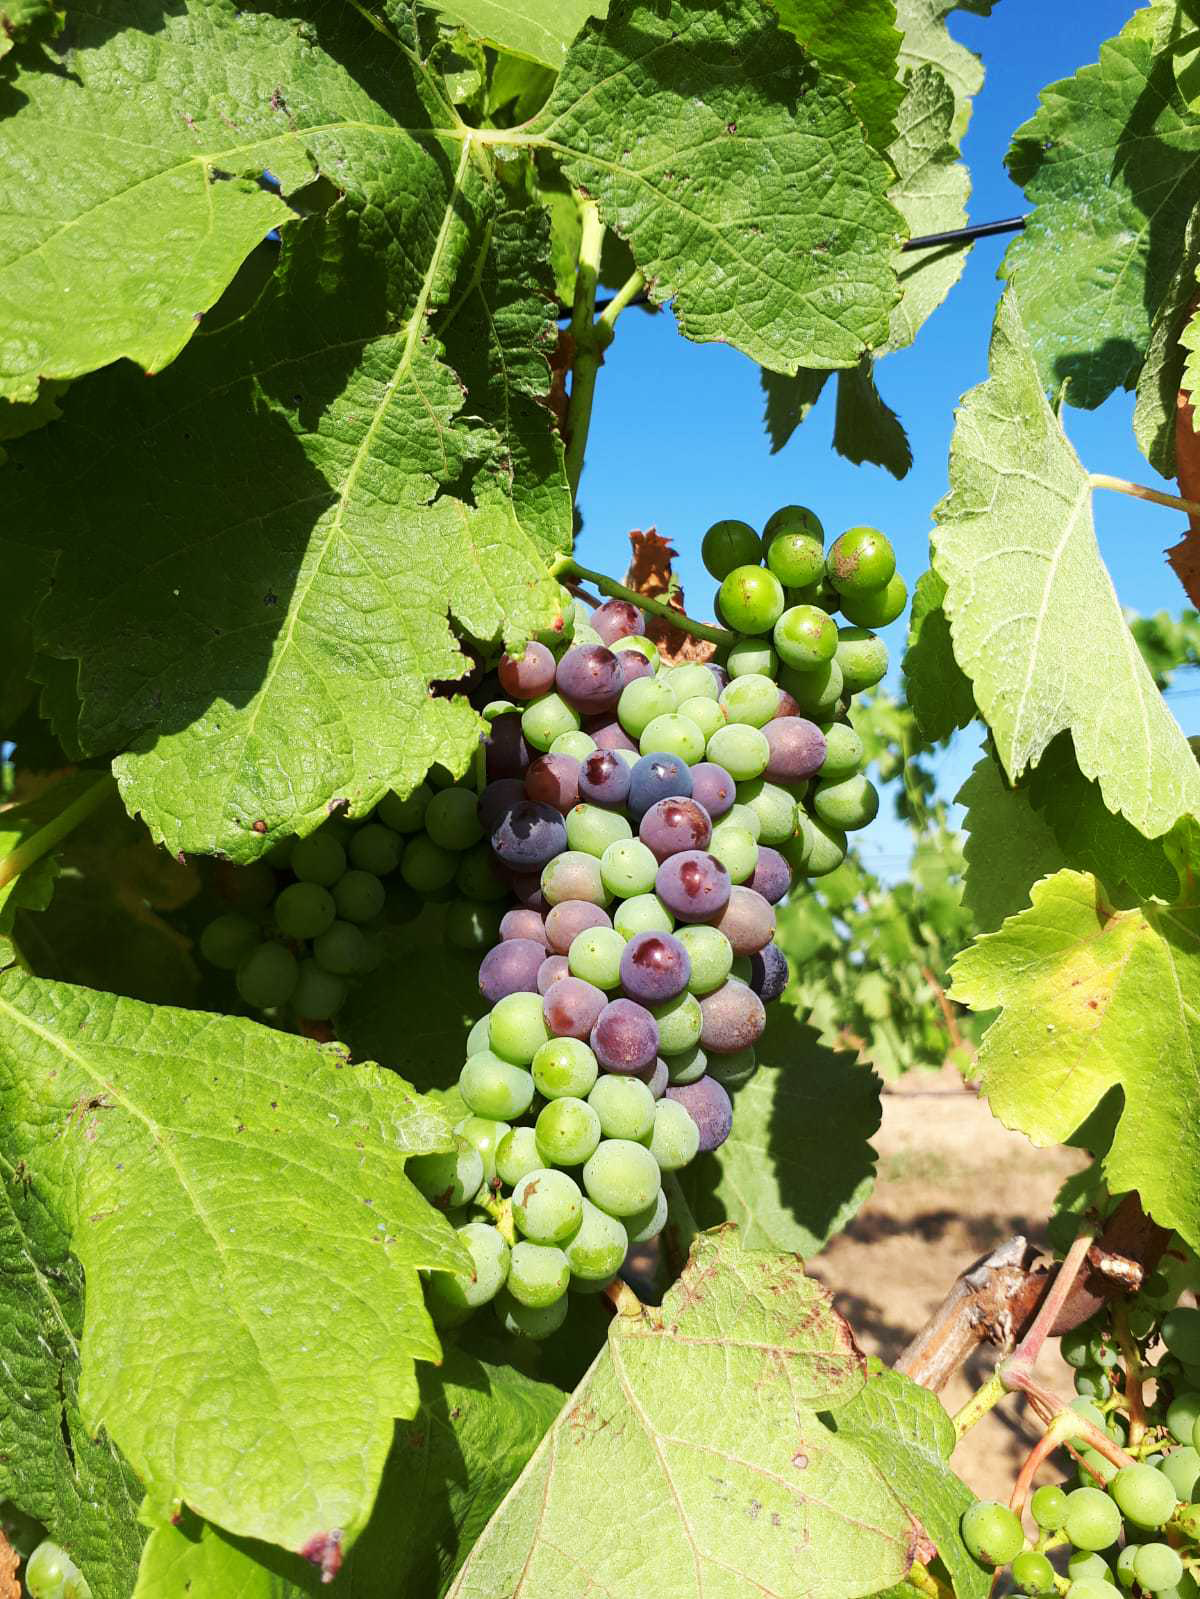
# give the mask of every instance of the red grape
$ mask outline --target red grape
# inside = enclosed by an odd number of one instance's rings
[[[707,1074],[692,1083],[671,1087],[666,1090],[666,1097],[683,1105],[700,1131],[699,1153],[706,1153],[718,1148],[728,1138],[733,1122],[732,1104],[725,1087]]]
[[[547,1028],[555,1037],[571,1037],[586,1041],[590,1036],[598,1018],[609,1002],[605,993],[593,985],[569,975],[551,984],[543,999],[543,1014]]]
[[[582,800],[615,807],[623,804],[629,792],[631,773],[628,763],[610,749],[598,749],[585,758],[581,764],[578,787],[579,796]]]
[[[563,697],[579,710],[596,713],[612,709],[617,703],[623,684],[622,675],[618,657],[604,645],[577,645],[566,651],[557,664],[556,685]]]
[[[712,836],[712,825],[708,812],[693,799],[669,798],[657,802],[646,811],[639,824],[639,837],[660,863],[670,856],[685,850],[706,850]]]
[[[602,908],[588,901],[580,900],[564,900],[553,906],[547,914],[545,925],[547,944],[554,953],[566,955],[573,940],[580,932],[592,927],[612,927],[611,919]]]
[[[532,801],[548,805],[565,815],[579,800],[580,762],[574,757],[564,754],[544,754],[534,760],[525,776],[524,789],[526,797]]]
[[[644,634],[646,622],[643,612],[630,602],[623,599],[608,599],[592,613],[591,624],[607,646],[620,638]]]
[[[691,977],[691,962],[684,945],[670,934],[653,932],[635,934],[627,943],[620,959],[620,981],[622,989],[627,996],[645,1005],[659,1004],[671,999],[685,990]]]
[[[546,948],[548,941],[543,917],[537,912],[524,907],[516,907],[507,911],[501,919],[499,931],[502,940],[524,939],[538,941]]]
[[[590,1043],[600,1065],[606,1070],[627,1075],[639,1072],[653,1065],[657,1057],[658,1043],[658,1027],[652,1015],[643,1006],[625,998],[617,998],[604,1006],[590,1034]]]
[[[492,1005],[508,995],[519,992],[537,992],[538,971],[546,957],[545,946],[533,940],[523,939],[510,939],[497,944],[486,953],[480,965],[478,982],[480,993]]]
[[[702,1018],[701,1043],[706,1052],[714,1054],[730,1054],[753,1045],[762,1034],[765,1024],[765,1010],[762,1002],[748,985],[732,979],[713,992],[700,999]]]
[[[498,677],[505,692],[512,700],[531,700],[544,694],[554,685],[556,669],[555,657],[546,646],[536,641],[529,641],[520,657],[502,656],[498,666]]]
[[[660,867],[656,877],[655,890],[661,900],[678,920],[691,923],[711,921],[722,913],[729,901],[731,885],[728,870],[715,856],[699,851],[685,851],[668,858]]]

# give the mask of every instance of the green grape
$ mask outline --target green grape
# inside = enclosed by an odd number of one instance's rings
[[[691,976],[687,988],[693,995],[702,996],[716,990],[725,982],[731,969],[733,957],[732,947],[727,937],[719,929],[702,924],[693,924],[680,929],[675,935],[684,946],[691,961]]]
[[[1112,1391],[1112,1384],[1107,1374],[1099,1368],[1090,1366],[1078,1370],[1075,1374],[1074,1381],[1077,1393],[1087,1397],[1102,1400],[1108,1398]]]
[[[749,806],[736,801],[720,820],[738,826],[749,832],[756,842],[760,841],[761,831],[761,820],[756,812]]]
[[[697,1044],[689,1049],[670,1056],[664,1061],[668,1068],[669,1083],[674,1087],[696,1081],[705,1074],[709,1061],[704,1050]]]
[[[663,680],[670,686],[681,706],[688,699],[697,697],[716,702],[719,692],[717,679],[707,666],[693,662],[678,665],[668,668],[663,675]]]
[[[488,701],[479,714],[489,723],[494,721],[501,716],[520,712],[521,707],[511,701],[500,699]]]
[[[879,531],[871,527],[859,526],[847,530],[831,545],[826,561],[826,575],[839,594],[851,597],[874,594],[886,587],[896,570],[895,554],[889,540]]]
[[[310,1020],[329,1020],[342,1008],[348,992],[348,986],[344,978],[328,971],[315,959],[306,959],[300,963],[297,982],[291,996],[292,1009],[299,1018]]]
[[[531,1071],[536,1089],[548,1100],[570,1097],[581,1098],[587,1097],[598,1077],[598,1066],[595,1055],[587,1044],[578,1039],[564,1037],[550,1039],[539,1047],[532,1060]]]
[[[511,1121],[525,1113],[533,1101],[534,1085],[531,1074],[519,1066],[502,1059],[489,1048],[469,1055],[460,1073],[459,1090],[470,1111],[486,1119]]]
[[[1084,1486],[1076,1489],[1068,1494],[1063,1528],[1070,1542],[1078,1549],[1096,1551],[1108,1548],[1116,1541],[1121,1529],[1121,1513],[1113,1499],[1097,1488]]]
[[[347,870],[334,886],[332,896],[336,916],[342,920],[361,924],[371,922],[382,913],[386,902],[386,888],[378,877],[360,869]]]
[[[770,678],[762,674],[746,673],[731,680],[720,693],[719,704],[729,724],[760,728],[777,716],[780,699],[780,687]]]
[[[731,975],[737,980],[748,986],[752,971],[749,956],[741,956],[735,955],[732,966]]]
[[[494,1299],[507,1282],[510,1266],[510,1249],[493,1224],[473,1221],[456,1228],[457,1236],[470,1255],[473,1268],[471,1277],[440,1271],[430,1273],[429,1294],[451,1311],[471,1311]]]
[[[660,1169],[652,1153],[642,1145],[629,1140],[603,1139],[583,1169],[583,1181],[588,1197],[603,1210],[618,1217],[632,1216],[652,1205],[661,1186]]]
[[[668,1219],[668,1202],[665,1192],[660,1188],[654,1200],[642,1210],[623,1218],[630,1245],[645,1243],[661,1233]]]
[[[1134,1560],[1134,1573],[1137,1584],[1148,1592],[1156,1593],[1176,1587],[1184,1573],[1183,1562],[1174,1548],[1163,1542],[1150,1542],[1140,1546]]]
[[[1164,1525],[1174,1511],[1177,1501],[1176,1493],[1169,1479],[1155,1467],[1143,1464],[1137,1464],[1119,1469],[1108,1487],[1114,1501],[1126,1520],[1143,1529],[1153,1529]]]
[[[584,928],[572,941],[568,950],[568,966],[571,974],[606,991],[618,988],[620,980],[620,962],[627,940],[613,927]]]
[[[649,1136],[654,1124],[655,1100],[648,1086],[637,1078],[604,1073],[595,1083],[588,1095],[588,1102],[598,1117],[601,1131],[605,1138],[644,1142]]]
[[[483,1181],[490,1185],[496,1177],[496,1152],[501,1139],[512,1129],[506,1121],[482,1117],[472,1114],[463,1118],[454,1128],[456,1134],[467,1141],[479,1153],[483,1166]]]
[[[970,1554],[983,1564],[994,1567],[1005,1565],[1021,1551],[1025,1542],[1019,1519],[1008,1507],[998,1502],[981,1500],[972,1504],[962,1515],[960,1528],[963,1540]]]
[[[1168,1350],[1185,1365],[1200,1365],[1200,1309],[1176,1306],[1163,1317],[1161,1332],[1162,1340]]]
[[[1136,1558],[1140,1545],[1133,1543],[1127,1543],[1121,1550],[1116,1561],[1115,1574],[1117,1582],[1121,1588],[1130,1589],[1135,1585],[1136,1579],[1134,1568]]]
[[[768,519],[764,527],[762,538],[764,550],[779,536],[786,533],[803,533],[823,543],[824,539],[824,528],[819,518],[810,508],[796,504],[787,504],[777,509]]]
[[[774,678],[779,666],[778,658],[773,647],[766,638],[740,638],[729,650],[724,664],[731,680],[746,675],[753,675]],[[716,678],[710,673],[710,677],[716,690],[715,698],[720,696],[716,684]]]
[[[613,915],[613,925],[626,941],[640,932],[671,932],[675,926],[674,917],[655,894],[647,892],[633,896],[619,905]]]
[[[770,745],[759,728],[743,724],[732,724],[717,730],[709,739],[707,745],[707,759],[720,765],[737,781],[745,781],[760,776],[765,770],[770,757]]]
[[[1071,1401],[1070,1407],[1073,1411],[1089,1420],[1102,1431],[1106,1427],[1107,1421],[1103,1411],[1088,1398],[1080,1396]]]
[[[703,536],[701,547],[701,560],[710,575],[719,582],[738,567],[759,561],[762,551],[762,541],[752,527],[742,520],[726,519],[714,523]]]
[[[792,836],[795,828],[796,800],[788,789],[761,777],[739,783],[736,788],[737,800],[756,813],[760,821],[759,839],[764,845],[777,846]]]
[[[567,899],[581,899],[602,907],[610,902],[612,896],[604,884],[599,860],[585,852],[568,850],[548,862],[541,875],[541,891],[551,907]]]
[[[651,850],[637,838],[619,838],[606,847],[600,858],[601,879],[610,893],[623,899],[633,896],[648,896],[652,893],[659,863]]]
[[[1091,1469],[1087,1471],[1081,1469],[1079,1473],[1080,1484],[1089,1485],[1096,1477],[1108,1484],[1115,1476],[1119,1468],[1098,1451],[1090,1446],[1081,1446],[1079,1450],[1081,1464]]]
[[[796,871],[810,877],[825,876],[835,870],[845,859],[847,848],[845,833],[809,816],[798,806],[797,813],[797,833],[791,841],[781,847],[781,852]]]
[[[848,621],[857,626],[874,629],[888,625],[902,614],[907,603],[907,587],[901,575],[897,572],[885,588],[873,593],[843,598],[841,608]]]
[[[1112,1576],[1109,1566],[1101,1555],[1087,1550],[1078,1550],[1071,1554],[1067,1563],[1068,1576],[1074,1581],[1090,1580],[1104,1582],[1112,1582]]]
[[[473,1024],[468,1034],[466,1046],[466,1053],[468,1057],[489,1048],[490,1014],[485,1014]]]
[[[399,835],[386,826],[372,822],[358,829],[352,836],[349,846],[349,858],[354,867],[379,877],[387,876],[399,866],[405,845]],[[433,803],[442,798],[440,793],[428,809],[433,810]],[[442,794],[456,791],[446,790]]]
[[[582,1217],[582,1195],[576,1182],[564,1172],[544,1166],[528,1173],[515,1185],[512,1196],[513,1221],[524,1236],[536,1243],[554,1244],[570,1237],[579,1225]]]
[[[497,1149],[496,1164],[497,1175],[505,1187],[513,1188],[524,1176],[543,1167],[543,1161],[537,1145],[535,1129],[530,1126],[515,1126],[502,1138]]]
[[[685,992],[668,1001],[648,1007],[657,1022],[659,1035],[659,1051],[664,1056],[674,1056],[692,1048],[699,1040],[703,1019],[699,1002],[691,992]]]
[[[524,1068],[530,1065],[537,1051],[550,1037],[543,1015],[542,997],[536,993],[518,992],[503,997],[492,1007],[489,1034],[491,1050],[502,1059]]]
[[[1130,1332],[1136,1342],[1146,1340],[1159,1321],[1159,1313],[1154,1307],[1135,1299],[1128,1307],[1127,1315]]]
[[[439,1208],[444,1210],[469,1203],[479,1191],[484,1181],[484,1162],[479,1152],[467,1139],[456,1136],[454,1150],[410,1157],[405,1167],[406,1174],[421,1193]]]
[[[565,1096],[549,1101],[538,1114],[535,1127],[539,1149],[547,1166],[579,1166],[591,1156],[601,1139],[601,1124],[596,1112],[585,1100]]]
[[[741,1087],[753,1077],[757,1069],[756,1053],[752,1046],[729,1054],[715,1055],[708,1061],[708,1074],[731,1092]]]
[[[459,856],[454,882],[456,887],[465,898],[476,901],[499,902],[508,899],[508,889],[494,871],[493,858],[489,844],[483,843]]]
[[[785,600],[783,588],[775,574],[758,565],[745,564],[734,568],[722,580],[718,596],[719,613],[727,626],[742,634],[757,635],[769,633],[784,610]]]
[[[1012,1562],[1012,1574],[1014,1585],[1020,1592],[1031,1595],[1054,1593],[1054,1570],[1046,1556],[1038,1551],[1027,1549],[1016,1555]]]
[[[1067,1599],[1115,1599],[1115,1588],[1113,1582],[1095,1578],[1083,1578],[1072,1582],[1067,1589]]]
[[[37,1545],[28,1558],[22,1574],[30,1599],[91,1599],[91,1590],[82,1573],[66,1551],[49,1539],[45,1539]]]
[[[843,672],[836,658],[810,671],[799,671],[784,667],[779,672],[779,685],[793,697],[801,714],[818,721],[830,718],[837,712],[846,692]]]
[[[271,858],[273,849],[265,858],[225,874],[222,883],[222,893],[232,908],[248,913],[264,911],[276,897],[277,877]],[[291,840],[285,840],[288,846],[287,854],[290,862]]]
[[[1057,1531],[1061,1529],[1065,1521],[1067,1510],[1067,1494],[1058,1484],[1050,1484],[1039,1488],[1033,1493],[1030,1503],[1031,1512],[1034,1520],[1039,1527],[1048,1531]]]
[[[423,828],[426,811],[434,793],[427,784],[421,783],[404,799],[399,798],[393,790],[383,797],[376,809],[376,813],[382,823],[397,833],[406,834],[418,832]]]
[[[298,964],[292,954],[279,943],[268,942],[260,945],[245,957],[237,969],[236,984],[239,993],[248,1005],[264,1011],[285,1004],[290,998],[297,985],[299,974]]]
[[[340,976],[348,976],[365,971],[371,962],[368,940],[360,928],[349,922],[335,920],[313,943],[313,953],[320,965],[326,970]]]
[[[850,625],[837,628],[838,640],[835,658],[841,670],[846,693],[852,695],[861,693],[877,684],[885,676],[889,662],[887,644],[868,629]]]
[[[565,1293],[550,1305],[542,1307],[525,1306],[512,1296],[507,1287],[500,1291],[494,1302],[497,1315],[505,1331],[539,1341],[549,1337],[560,1328],[565,1320],[569,1306]]]
[[[572,807],[565,817],[568,847],[572,850],[585,853],[602,860],[606,850],[610,845],[632,839],[633,833],[630,823],[621,813],[588,803],[580,803]]]
[[[705,733],[697,723],[679,713],[671,713],[653,718],[640,735],[639,748],[643,755],[662,753],[674,755],[689,765],[695,765],[705,758],[706,740]]]
[[[521,716],[522,735],[531,747],[546,753],[555,740],[565,732],[580,730],[580,715],[562,696],[554,690],[527,704]]]
[[[456,948],[471,951],[487,950],[498,942],[501,917],[500,908],[494,904],[481,904],[467,900],[455,900],[448,908],[445,924],[445,935],[447,942]]]
[[[522,1239],[511,1248],[506,1288],[509,1294],[520,1303],[531,1308],[546,1308],[561,1299],[567,1288],[570,1275],[569,1261],[564,1251],[555,1245]]]
[[[437,793],[428,806],[425,821],[426,832],[434,843],[447,850],[458,852],[468,849],[483,838],[483,829],[477,817],[477,795],[472,788],[454,786]]]
[[[768,542],[765,532],[766,565],[787,589],[804,588],[819,580],[823,572],[825,556],[822,539],[806,531],[777,532]]]
[[[865,775],[859,774],[848,778],[818,781],[814,789],[812,802],[816,817],[830,827],[845,831],[853,831],[869,825],[878,813],[879,799],[877,790]]]
[[[401,878],[418,894],[429,896],[449,886],[453,881],[458,868],[460,858],[456,853],[442,849],[425,834],[421,833],[412,838],[404,853],[401,865]]]
[[[695,724],[700,729],[705,741],[726,724],[726,718],[722,708],[715,698],[692,697],[681,702],[679,713],[680,717]],[[716,681],[712,674],[708,674],[716,687]],[[649,738],[649,730],[644,737]]]
[[[645,635],[631,635],[620,638],[607,646],[614,654],[627,649],[635,650],[644,655],[656,670],[662,664],[657,645]]]
[[[838,635],[837,628],[830,615],[819,607],[812,605],[796,605],[785,610],[776,622],[772,636],[777,653],[784,665],[800,672],[813,670],[832,660],[836,652]]]
[[[550,746],[549,754],[567,754],[578,760],[582,761],[597,748],[595,740],[582,730],[565,732],[556,737]]]
[[[1188,1443],[1192,1440],[1197,1421],[1200,1416],[1200,1393],[1194,1391],[1180,1392],[1169,1406],[1166,1416],[1166,1424],[1173,1437],[1180,1443]]]
[[[861,738],[851,725],[840,722],[821,723],[821,729],[826,741],[826,756],[819,772],[819,781],[837,781],[854,776],[859,770],[865,760],[865,749]]]
[[[342,874],[346,867],[346,854],[340,842],[330,831],[321,830],[298,842],[292,852],[291,867],[297,878],[329,888]]]
[[[678,708],[678,701],[674,692],[661,676],[635,678],[622,689],[617,708],[617,715],[621,726],[631,739],[639,740],[647,727],[659,717],[674,714]]]
[[[229,912],[217,916],[204,927],[199,940],[200,953],[208,963],[222,970],[233,971],[259,943],[260,935],[257,925],[247,916],[234,912]]]
[[[694,1159],[699,1150],[700,1128],[685,1108],[675,1100],[664,1098],[656,1103],[650,1150],[662,1171],[673,1172],[682,1169]]]
[[[1184,1503],[1194,1502],[1196,1494],[1197,1483],[1200,1478],[1200,1452],[1190,1443],[1168,1453],[1158,1468],[1171,1484],[1179,1500]]]
[[[617,1272],[624,1260],[628,1247],[628,1238],[623,1224],[584,1198],[581,1225],[564,1247],[573,1279],[585,1283],[607,1281]]]

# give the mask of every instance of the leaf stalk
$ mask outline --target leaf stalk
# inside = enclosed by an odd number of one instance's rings
[[[601,328],[593,317],[605,229],[595,201],[586,200],[581,203],[581,233],[574,304],[570,331],[574,344],[571,390],[567,418],[566,469],[573,499],[577,496],[593,406],[595,386],[604,348],[612,339],[611,323]]]
[[[1200,517],[1200,502],[1173,495],[1105,473],[1088,473],[1090,486],[1095,489],[1106,489],[1184,512],[1190,515]]]
[[[80,796],[0,860],[0,888],[4,887],[58,844],[99,807],[116,791],[116,783],[109,772],[97,772],[94,780]]]

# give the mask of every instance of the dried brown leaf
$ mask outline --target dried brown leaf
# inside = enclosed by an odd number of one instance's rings
[[[685,615],[684,595],[681,587],[674,585],[673,563],[679,552],[652,527],[646,531],[634,530],[629,533],[632,550],[631,563],[624,579],[626,586],[647,597],[661,600]],[[671,664],[708,661],[715,653],[715,645],[710,641],[697,638],[660,618],[647,617],[647,634],[657,645],[663,658]]]
[[[1177,398],[1176,431],[1176,463],[1181,496],[1200,501],[1200,435],[1196,431],[1193,409],[1188,394],[1181,390]],[[1192,516],[1189,520],[1189,527],[1182,540],[1167,551],[1168,561],[1180,580],[1192,604],[1200,608],[1200,517]]]
[[[16,1574],[20,1563],[20,1557],[17,1552],[9,1543],[2,1530],[0,1530],[0,1599],[21,1599],[21,1585]]]

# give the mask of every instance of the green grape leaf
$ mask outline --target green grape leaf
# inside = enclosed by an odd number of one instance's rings
[[[777,453],[787,444],[797,427],[805,420],[816,404],[830,375],[827,371],[816,371],[804,368],[793,374],[779,373],[760,368],[760,377],[765,396],[765,427],[770,440],[772,454]]]
[[[1037,763],[1056,734],[1070,731],[1080,771],[1098,782],[1104,802],[1150,838],[1167,831],[1182,814],[1200,812],[1200,769],[1137,649],[1095,542],[1089,478],[1047,402],[1012,289],[999,306],[990,352],[990,378],[967,394],[957,414],[950,459],[950,493],[934,511],[933,564],[948,588],[942,603],[952,631],[954,655],[972,681],[974,695],[1010,779]]]
[[[905,694],[923,738],[930,743],[948,739],[955,730],[968,726],[977,715],[971,682],[956,662],[951,634],[943,606],[947,585],[932,568],[918,579],[911,600],[907,646],[903,662]]]
[[[727,1141],[711,1157],[694,1162],[678,1174],[688,1205],[701,1227],[712,1227],[727,1219],[736,1223],[746,1247],[794,1251],[808,1257],[819,1252],[849,1221],[869,1196],[874,1184],[875,1153],[869,1142],[881,1120],[879,1083],[872,1073],[855,1064],[852,1056],[824,1048],[812,1027],[802,1024],[786,999],[768,1009],[768,1024],[757,1048],[759,1070],[736,1094],[733,1129]],[[781,916],[778,941],[789,955],[790,912]]]
[[[1032,884],[1062,868],[1067,861],[1048,821],[1031,804],[1028,788],[1010,785],[998,761],[985,751],[955,797],[957,803],[967,808],[964,825],[968,836],[964,848],[967,870],[964,883],[964,902],[981,932],[994,931],[1007,918],[1028,907]]]
[[[12,972],[0,976],[0,1156],[22,1169],[87,1275],[79,1407],[89,1427],[104,1427],[156,1499],[181,1500],[234,1533],[325,1553],[365,1525],[392,1438],[393,1417],[414,1412],[419,1400],[413,1362],[441,1353],[423,1303],[417,1268],[459,1270],[465,1255],[450,1226],[418,1194],[402,1171],[406,1156],[449,1146],[449,1123],[400,1080],[374,1066],[347,1067],[343,1053],[247,1021],[153,1006]]]
[[[189,1599],[189,1595],[237,1593],[239,1599],[291,1599],[300,1593],[337,1599],[429,1599],[441,1593],[563,1406],[563,1391],[508,1366],[493,1365],[451,1348],[440,1371],[421,1370],[421,1404],[412,1419],[398,1423],[372,1517],[331,1583],[322,1584],[307,1562],[256,1541],[236,1538],[196,1518],[180,1527],[165,1521],[154,1529],[144,1554],[133,1599]]]
[[[4,1327],[4,1350],[0,1365],[0,1498],[40,1521],[83,1570],[94,1599],[126,1599],[132,1587],[144,1533],[136,1523],[141,1487],[105,1434],[94,1435],[81,1416],[79,1400],[79,1341],[83,1327],[84,1273],[69,1254],[65,1235],[44,1207],[26,1168],[0,1147],[0,1322]]]
[[[605,221],[628,241],[656,304],[671,300],[680,329],[689,339],[730,343],[773,371],[848,366],[884,338],[897,291],[891,259],[900,239],[901,220],[886,198],[892,170],[868,145],[838,81],[823,77],[792,38],[749,0],[734,0],[716,10],[704,0],[614,0],[607,24],[590,23],[569,53],[552,96],[523,137],[549,145],[572,181],[593,196]]]
[[[25,802],[0,809],[0,966],[9,963],[13,956],[10,937],[18,912],[25,908],[42,911],[51,903],[59,863],[53,851],[55,844],[69,834],[74,825],[104,803],[112,789],[107,774],[89,771],[72,774],[50,785]]]
[[[783,27],[795,36],[822,71],[842,77],[851,84],[850,100],[876,150],[885,151],[894,136],[896,112],[905,93],[897,78],[897,61],[902,37],[897,28],[895,0],[869,0],[849,8],[840,0],[772,0]]]
[[[1163,1227],[1177,1230],[1194,1249],[1200,1242],[1200,1036],[1200,910],[1190,901],[1166,907],[1151,903],[1128,912],[1113,909],[1099,883],[1088,874],[1064,870],[1032,887],[1032,905],[961,954],[953,966],[951,997],[978,1010],[1002,1006],[1002,1014],[985,1033],[976,1068],[994,1114],[1041,1147],[1066,1140],[1114,1087],[1123,1093],[1123,1108],[1103,1164],[1109,1192],[1137,1191],[1147,1212]]]
[[[927,65],[936,68],[952,90],[955,108],[950,132],[953,143],[960,146],[969,122],[973,99],[982,86],[984,75],[980,57],[952,37],[946,22],[953,11],[958,10],[982,16],[989,15],[996,0],[896,0],[897,22],[903,34],[899,55],[900,76],[905,77],[910,70],[915,73]]]
[[[1185,349],[1181,340],[1198,292],[1198,273],[1200,269],[1200,210],[1189,217],[1181,254],[1161,302],[1154,314],[1146,356],[1137,380],[1133,427],[1140,448],[1157,471],[1170,479],[1177,475],[1175,435],[1179,418],[1178,393],[1184,382]]]
[[[561,614],[558,588],[545,569],[552,548],[544,514],[522,527],[517,505],[483,472],[477,505],[437,491],[443,482],[461,483],[492,445],[488,429],[457,423],[463,388],[424,329],[425,296],[446,266],[453,194],[444,213],[415,222],[409,247],[428,246],[425,281],[408,325],[385,332],[388,261],[361,248],[358,220],[340,207],[289,232],[280,267],[252,313],[200,340],[152,386],[120,366],[73,385],[59,423],[12,446],[22,468],[8,507],[15,528],[64,546],[61,577],[39,617],[47,649],[79,659],[79,740],[90,753],[124,748],[114,767],[126,803],[172,851],[218,851],[235,860],[252,859],[283,834],[312,831],[338,799],[359,815],[391,788],[407,793],[435,760],[461,772],[476,747],[482,722],[464,699],[429,695],[429,681],[459,678],[466,668],[446,612],[475,637],[521,640]],[[171,483],[169,514],[160,514],[152,496],[157,483]]]
[[[1161,32],[1167,25],[1166,9],[1150,6],[1135,12],[1117,37],[1101,45],[1098,62],[1043,90],[1038,112],[1016,132],[1007,160],[1009,174],[1035,205],[1024,232],[1009,245],[1000,271],[1016,283],[1042,386],[1057,392],[1065,382],[1068,403],[1093,409],[1118,387],[1132,385],[1148,349],[1154,311],[1162,303],[1180,254],[1190,214],[1200,196],[1200,127],[1179,92]]]
[[[0,4],[0,59],[17,44],[48,41],[61,32],[65,18],[63,7],[59,0],[3,0]]]
[[[0,737],[10,738],[17,719],[34,698],[36,686],[32,678],[33,659],[32,608],[48,590],[54,562],[44,550],[0,536],[0,567],[5,591],[10,594],[20,594],[25,602],[19,610],[11,606],[6,608],[4,626],[0,633]]]
[[[875,383],[873,362],[865,357],[855,368],[838,374],[834,437],[834,445],[840,455],[857,465],[867,461],[885,468],[897,479],[904,478],[912,464],[912,454],[906,433],[899,419],[881,398]]]
[[[957,1442],[954,1424],[936,1395],[873,1359],[868,1363],[869,1379],[863,1388],[835,1418],[837,1436],[854,1441],[887,1477],[891,1487],[928,1533],[949,1573],[956,1599],[988,1599],[993,1577],[967,1550],[959,1530],[960,1519],[975,1497],[948,1466]]]
[[[543,64],[557,70],[562,66],[569,47],[588,18],[605,16],[609,0],[521,0],[516,4],[499,0],[422,0],[449,19],[496,48]]]
[[[450,1592],[454,1599],[492,1599],[519,1591],[523,1599],[573,1599],[591,1592],[632,1599],[657,1591],[688,1599],[722,1599],[755,1591],[790,1599],[815,1593],[837,1599],[869,1594],[898,1581],[911,1567],[918,1533],[882,1471],[834,1430],[838,1417],[864,1385],[864,1362],[846,1325],[794,1256],[742,1251],[732,1228],[697,1236],[688,1267],[658,1308],[613,1319],[607,1344],[466,1561]]]

